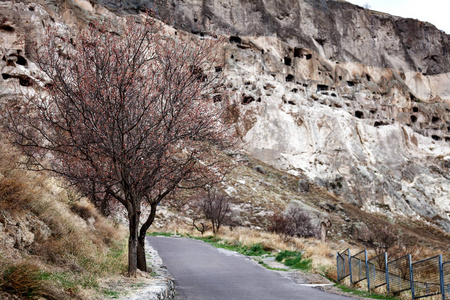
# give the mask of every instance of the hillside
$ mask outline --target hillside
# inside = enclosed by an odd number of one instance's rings
[[[328,238],[338,246],[341,239],[357,247],[368,244],[373,237],[375,225],[387,226],[397,233],[407,245],[417,245],[439,252],[446,252],[450,243],[450,81],[450,46],[447,35],[431,24],[370,11],[343,1],[308,0],[292,1],[270,0],[186,1],[25,0],[21,1],[1,1],[0,7],[0,103],[15,101],[22,90],[33,93],[35,87],[46,82],[30,56],[34,43],[40,43],[46,25],[52,25],[66,38],[76,40],[77,32],[93,20],[107,19],[117,26],[118,36],[123,15],[154,7],[157,18],[171,21],[165,26],[170,36],[182,35],[193,39],[214,38],[222,33],[226,38],[220,53],[224,63],[211,72],[225,72],[231,103],[218,99],[214,105],[228,105],[228,113],[242,141],[243,151],[224,154],[236,167],[221,186],[222,190],[234,198],[233,211],[234,225],[267,231],[273,213],[282,211],[292,203],[301,206],[313,219],[315,225],[329,220]],[[1,198],[0,231],[3,245],[0,252],[11,263],[0,265],[0,273],[6,274],[12,265],[19,265],[24,261],[37,273],[54,279],[56,286],[37,291],[58,299],[75,296],[79,285],[98,291],[98,283],[90,278],[118,273],[122,265],[104,265],[112,255],[120,255],[115,239],[123,240],[124,236],[87,204],[80,204],[75,193],[54,179],[15,169],[11,164],[21,159],[6,145],[0,152],[5,158],[0,166],[0,191],[7,194]],[[187,202],[192,193],[180,193],[162,205],[154,230],[168,228],[172,224],[189,223],[192,213]],[[98,260],[99,269],[90,269],[91,260]],[[70,273],[68,283],[58,275]],[[11,187],[16,195],[9,195]]]
[[[44,174],[39,174],[25,171],[20,167],[22,159],[15,149],[3,141],[0,151],[0,299],[8,299],[15,294],[17,299],[39,297],[50,299],[93,299],[109,289],[103,285],[108,280],[113,282],[115,277],[126,270],[125,234],[123,228],[100,215],[94,207],[63,182]]]

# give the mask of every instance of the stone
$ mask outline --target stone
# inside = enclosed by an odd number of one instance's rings
[[[303,179],[302,179],[298,181],[298,188],[299,192],[303,192],[305,193],[309,192],[310,188],[310,185],[308,181]]]

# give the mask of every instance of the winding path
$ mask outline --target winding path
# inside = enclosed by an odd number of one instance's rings
[[[185,238],[148,237],[150,243],[158,252],[164,263],[175,280],[177,300],[211,300],[215,299],[238,300],[286,300],[290,299],[325,300],[347,300],[351,298],[323,292],[317,289],[297,284],[287,278],[282,276],[282,272],[277,272],[265,269],[249,258],[231,251],[216,248],[201,241]]]

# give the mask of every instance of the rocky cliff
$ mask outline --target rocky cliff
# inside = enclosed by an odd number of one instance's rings
[[[450,232],[450,179],[448,173],[450,166],[450,49],[448,36],[430,24],[410,19],[404,19],[365,9],[342,1],[307,0],[289,1],[234,0],[134,1],[101,0],[94,2],[83,0],[46,0],[37,5],[29,1],[3,2],[0,17],[1,60],[0,97],[5,101],[15,93],[9,87],[13,81],[24,87],[31,87],[39,82],[38,73],[28,56],[27,45],[39,39],[41,25],[60,17],[61,28],[76,27],[98,17],[119,18],[98,4],[104,5],[119,13],[134,13],[147,8],[154,8],[158,17],[170,21],[176,30],[208,38],[220,33],[229,37],[223,53],[229,87],[240,110],[235,117],[237,129],[245,141],[246,150],[255,157],[292,174],[306,173],[310,181],[321,185],[345,200],[371,212],[380,212],[393,218],[398,214],[424,220]]]

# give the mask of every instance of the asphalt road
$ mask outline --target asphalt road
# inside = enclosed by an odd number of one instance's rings
[[[186,238],[152,237],[148,237],[150,243],[158,252],[164,263],[175,280],[177,300],[214,300],[218,299],[235,300],[286,300],[290,299],[321,300],[347,300],[351,298],[323,292],[317,289],[298,284],[276,272],[263,268],[250,259],[234,252],[216,248],[204,242]]]

